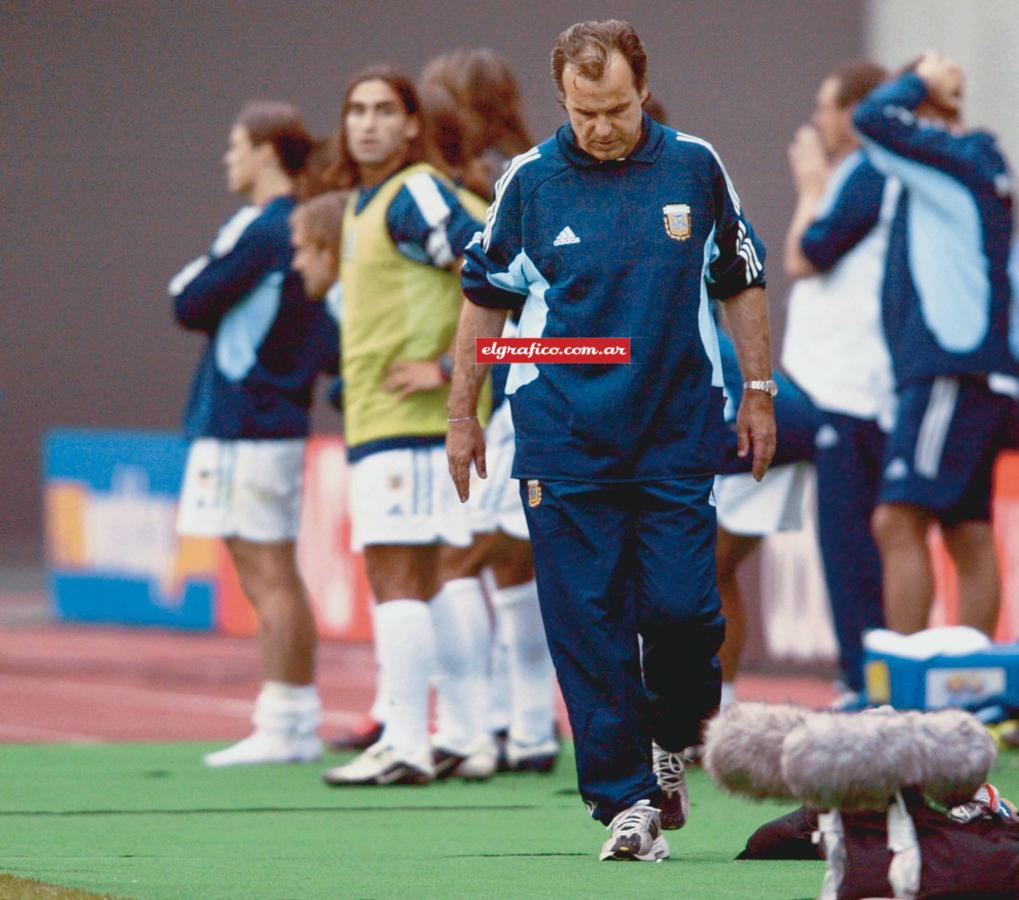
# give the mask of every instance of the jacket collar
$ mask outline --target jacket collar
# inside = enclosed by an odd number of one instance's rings
[[[595,158],[582,149],[578,145],[572,128],[568,120],[556,131],[556,141],[561,152],[572,165],[588,168],[604,168],[608,169],[623,168],[634,164],[649,165],[655,162],[660,155],[665,135],[663,128],[644,112],[642,124],[642,134],[636,146],[627,157],[617,160],[603,161]]]

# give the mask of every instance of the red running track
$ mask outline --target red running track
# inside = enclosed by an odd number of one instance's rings
[[[156,741],[225,740],[243,737],[250,729],[251,704],[260,682],[254,639],[147,629],[29,623],[0,626],[0,743],[29,742]],[[357,722],[371,704],[374,682],[374,661],[369,645],[322,642],[319,652],[318,680],[324,706],[323,737]],[[740,700],[796,701],[816,708],[830,702],[834,694],[828,682],[817,678],[746,674],[737,684]]]

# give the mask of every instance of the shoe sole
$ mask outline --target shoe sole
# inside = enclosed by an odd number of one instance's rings
[[[558,755],[548,755],[522,759],[516,762],[504,761],[500,762],[498,769],[499,772],[550,774],[554,769],[558,760]]]
[[[238,762],[210,762],[203,759],[203,765],[208,768],[213,769],[259,766],[278,766],[301,765],[311,763],[322,762],[322,756],[310,758],[277,759],[267,760],[250,760]]]
[[[626,846],[614,848],[606,854],[600,856],[600,861],[646,861],[657,862],[669,858],[671,854],[667,843],[663,837],[659,836],[653,843],[651,849],[645,854],[635,853],[636,847],[630,847]]]
[[[489,780],[495,773],[495,767],[494,765],[489,769],[483,771],[473,770],[464,770],[462,765],[455,769],[451,774],[467,782],[480,782]]]
[[[687,822],[687,816],[681,812],[674,815],[666,815],[663,810],[661,818],[661,828],[664,830],[678,830],[684,827]]]
[[[451,754],[440,759],[433,758],[432,762],[436,780],[440,781],[449,779],[455,774],[457,769],[466,758]]]
[[[273,765],[297,765],[322,761],[322,752],[320,751],[315,754],[300,754],[285,758],[263,759],[253,759],[223,762],[209,761],[209,755],[203,756],[203,763],[206,767],[214,769],[242,766]]]
[[[481,755],[463,756],[443,750],[439,750],[433,753],[432,762],[435,780],[445,780],[454,777],[467,781],[481,781],[488,780],[497,771],[497,764],[493,757],[490,764],[482,768],[476,768],[479,764],[475,758]]]
[[[322,779],[325,784],[331,787],[362,786],[373,787],[398,786],[419,786],[429,784],[434,780],[425,774],[417,775],[408,775],[392,779],[380,780],[376,778],[364,780],[353,780],[331,779],[323,775]]]

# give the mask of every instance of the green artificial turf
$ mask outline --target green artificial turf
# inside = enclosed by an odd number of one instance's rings
[[[636,897],[644,892],[693,898],[809,898],[817,895],[823,872],[822,862],[739,862],[732,860],[756,826],[788,810],[788,806],[749,803],[717,792],[700,769],[691,771],[692,818],[685,830],[668,833],[674,858],[661,864],[597,863],[596,854],[606,832],[587,817],[577,795],[571,758],[564,758],[554,776],[505,775],[483,784],[448,782],[425,787],[327,788],[318,779],[322,765],[207,770],[199,761],[208,744],[101,744],[97,745],[23,745],[0,747],[0,870],[14,876],[124,898],[253,898]],[[993,777],[1006,796],[1019,796],[1019,753],[1003,757]],[[72,894],[18,893],[14,882],[0,880],[0,897],[64,897]]]

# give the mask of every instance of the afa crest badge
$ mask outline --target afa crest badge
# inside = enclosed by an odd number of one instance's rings
[[[540,505],[542,501],[542,490],[540,482],[534,478],[527,481],[528,493],[528,507],[534,508]]]
[[[670,204],[663,207],[663,213],[665,229],[669,237],[675,240],[684,241],[692,235],[692,223],[690,206],[686,204]]]

